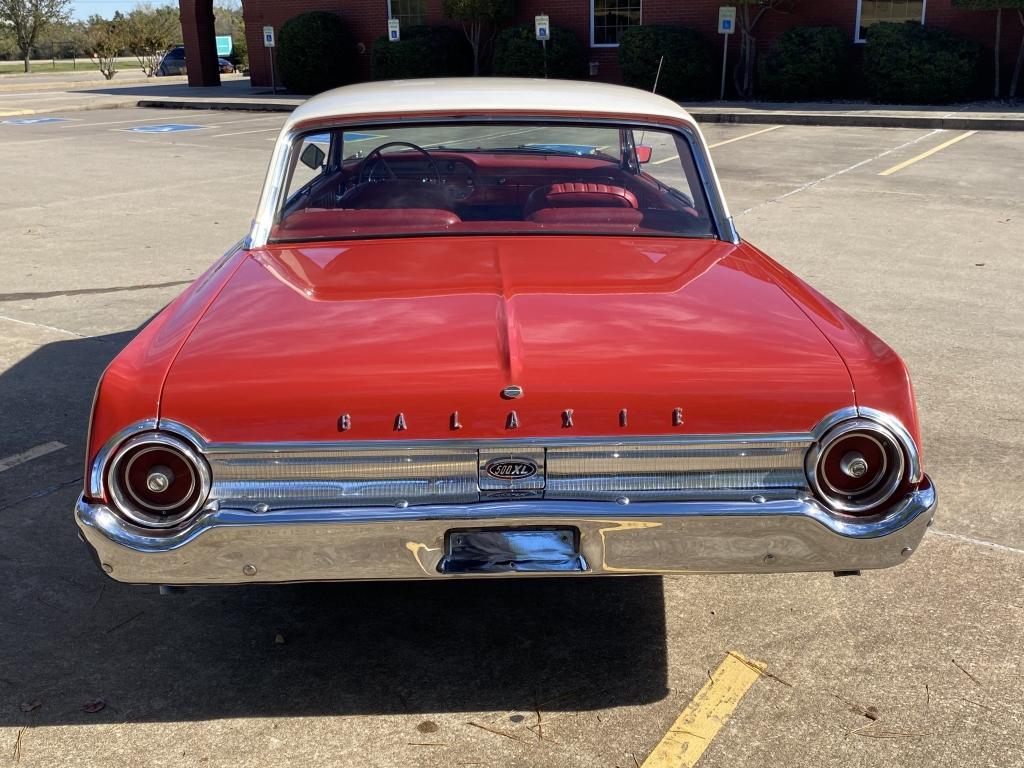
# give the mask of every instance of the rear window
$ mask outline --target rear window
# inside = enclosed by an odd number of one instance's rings
[[[713,237],[715,230],[704,189],[687,136],[667,129],[605,124],[461,122],[457,123],[335,128],[302,135],[293,153],[286,196],[269,239],[279,242],[401,235],[549,233]]]

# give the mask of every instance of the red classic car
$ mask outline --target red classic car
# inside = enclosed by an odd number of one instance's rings
[[[77,523],[105,572],[121,581],[164,585],[551,574],[658,574],[807,571],[851,572],[900,564],[916,548],[935,510],[936,494],[921,465],[918,419],[906,367],[888,346],[813,289],[738,236],[698,125],[674,102],[637,90],[584,82],[458,79],[363,84],[318,95],[293,112],[280,132],[251,232],[137,335],[105,372],[96,395]]]

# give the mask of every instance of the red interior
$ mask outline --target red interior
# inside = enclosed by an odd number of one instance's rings
[[[601,158],[557,155],[525,155],[431,151],[431,161],[418,152],[388,154],[387,170],[364,167],[365,160],[358,160],[312,183],[271,232],[271,240],[323,239],[364,234],[400,234],[443,231],[468,232],[527,232],[547,229],[712,235],[710,220],[645,173],[630,171]]]

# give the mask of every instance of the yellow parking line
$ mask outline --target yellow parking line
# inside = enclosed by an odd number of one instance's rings
[[[709,145],[709,149],[712,149],[755,136],[782,128],[782,125],[776,125],[732,138],[715,143]]]
[[[708,145],[708,149],[712,149],[755,136],[782,128],[782,125],[777,125],[755,131],[715,143]],[[679,159],[679,155],[675,154],[670,157],[651,162],[650,165],[659,165],[674,161]]]
[[[877,175],[886,176],[891,175],[954,144],[975,134],[977,130],[970,130],[936,146],[918,155],[882,171]]]
[[[692,700],[659,743],[645,760],[641,768],[692,768],[702,755],[729,717],[745,693],[766,669],[766,664],[746,658],[737,652],[731,651]]]

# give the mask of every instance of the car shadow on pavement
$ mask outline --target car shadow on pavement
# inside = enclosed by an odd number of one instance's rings
[[[667,657],[663,590],[660,578],[640,577],[357,583],[192,588],[175,595],[158,595],[156,586],[131,586],[112,581],[99,570],[78,538],[71,511],[79,490],[86,421],[95,382],[108,361],[134,334],[125,334],[47,344],[0,375],[3,428],[24,435],[21,446],[59,439],[69,448],[4,472],[0,508],[0,638],[0,726],[182,721],[240,717],[402,713],[571,711],[648,703],[667,695]]]

